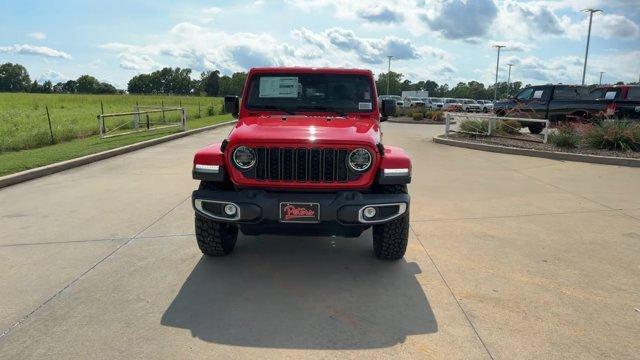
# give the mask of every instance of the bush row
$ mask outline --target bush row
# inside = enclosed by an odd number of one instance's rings
[[[425,120],[424,119],[433,121],[444,122],[444,116],[442,111],[437,111],[431,110],[424,108],[397,108],[396,112],[396,116],[401,117],[409,117],[417,121]]]
[[[568,148],[587,147],[597,149],[603,149],[617,151],[640,151],[640,123],[634,122],[608,120],[593,124],[568,124],[558,127],[557,131],[549,135],[549,141],[553,144],[559,147]]]
[[[515,120],[507,119],[509,120],[501,120],[496,122],[495,127],[492,132],[496,134],[507,135],[512,135],[520,133],[522,125],[519,121]],[[460,123],[460,130],[464,132],[472,133],[487,134],[488,132],[489,123],[488,120],[480,120],[468,119],[470,120],[465,120]]]

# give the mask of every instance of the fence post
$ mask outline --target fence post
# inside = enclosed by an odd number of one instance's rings
[[[450,128],[450,116],[448,112],[446,113],[445,114],[445,137],[447,137],[448,139]]]
[[[199,100],[198,103],[198,118],[201,118],[201,106]]]
[[[50,133],[51,140],[51,144],[54,144],[54,138],[52,130],[52,126],[50,116],[49,110],[47,105],[45,105],[48,122]]]
[[[186,124],[186,112],[184,108],[181,108],[181,115],[182,127],[182,131],[185,131],[187,129]]]
[[[106,133],[105,123],[104,122],[104,118],[102,118],[101,125],[101,134]],[[101,115],[104,115],[104,109],[103,102],[101,99],[100,103],[101,107]]]
[[[150,122],[149,115],[150,114],[146,113],[146,126],[148,131],[150,128]]]
[[[543,143],[545,143],[546,144],[548,140],[549,126],[549,119],[545,120],[545,125],[544,134]]]
[[[165,118],[164,105],[164,101],[161,101],[162,112],[162,116],[163,122],[164,123],[166,122]],[[147,123],[148,121],[148,113],[147,115]]]
[[[488,121],[488,131],[487,135],[490,136],[491,136],[493,124],[493,120],[494,120],[493,118],[489,118]]]
[[[99,132],[100,138],[103,138],[104,134],[104,120],[103,115],[98,115],[98,120]]]

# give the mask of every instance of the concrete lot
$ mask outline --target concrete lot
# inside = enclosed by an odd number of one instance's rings
[[[404,146],[414,160],[411,237],[406,258],[398,263],[379,262],[371,256],[370,232],[357,239],[241,236],[235,254],[223,259],[203,259],[195,244],[189,196],[197,183],[190,178],[192,154],[200,147],[225,137],[228,127],[179,140],[0,190],[0,359],[101,358],[433,358],[500,359],[543,358],[640,358],[640,169],[555,161],[467,150],[431,143],[430,137],[443,131],[442,127],[386,123],[384,143]]]

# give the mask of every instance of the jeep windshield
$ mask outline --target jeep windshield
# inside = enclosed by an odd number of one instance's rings
[[[291,114],[297,112],[329,112],[341,115],[356,112],[371,112],[374,108],[373,97],[374,91],[369,77],[357,75],[325,74],[260,74],[252,77],[246,102],[246,107],[251,110],[275,110]]]

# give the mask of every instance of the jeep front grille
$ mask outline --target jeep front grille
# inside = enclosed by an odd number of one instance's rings
[[[362,175],[349,170],[346,162],[349,149],[341,148],[337,149],[329,148],[301,148],[259,147],[255,149],[257,157],[257,163],[252,169],[243,173],[246,178],[262,181],[281,182],[322,182],[326,183],[337,182],[346,182],[356,180]]]

